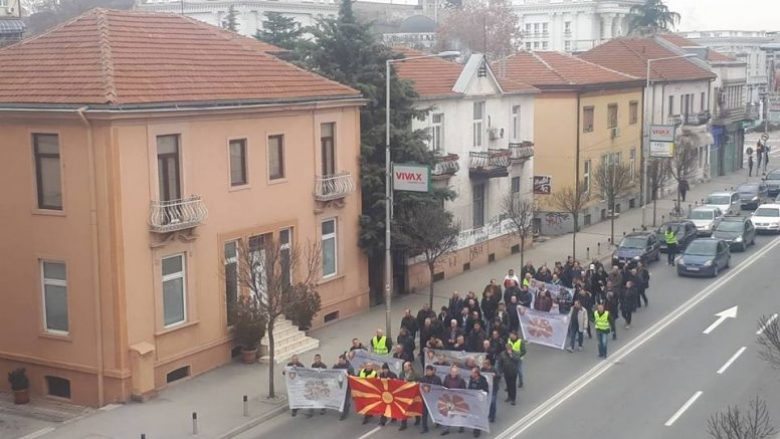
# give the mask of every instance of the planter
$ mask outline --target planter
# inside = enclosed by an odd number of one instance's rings
[[[29,395],[29,389],[23,389],[21,390],[15,390],[13,391],[14,397],[14,403],[18,405],[25,404],[29,403],[30,400]]]
[[[257,350],[256,348],[251,350],[242,349],[241,353],[242,355],[242,362],[245,364],[252,364],[256,362],[257,360]]]

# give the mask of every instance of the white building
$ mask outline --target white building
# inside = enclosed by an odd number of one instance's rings
[[[338,5],[332,0],[225,0],[221,1],[207,0],[139,0],[136,9],[162,12],[179,13],[216,26],[221,26],[232,6],[237,13],[238,33],[247,36],[254,36],[262,27],[266,12],[276,12],[288,17],[292,17],[302,26],[314,25],[318,17],[336,16],[338,12]]]
[[[643,3],[643,0],[513,0],[513,8],[518,16],[523,34],[523,45],[526,50],[577,51],[589,50],[603,42],[613,38],[626,35],[628,30],[628,16],[632,6]]]
[[[19,0],[0,0],[0,47],[16,42],[22,39],[24,33],[26,28],[22,18],[22,12]]]
[[[440,276],[449,276],[492,261],[503,256],[519,251],[518,239],[507,236],[511,229],[508,221],[503,218],[503,200],[511,193],[520,198],[531,200],[533,171],[533,139],[534,95],[539,91],[528,85],[506,79],[498,79],[481,54],[473,54],[465,65],[436,58],[417,59],[395,64],[399,75],[413,82],[420,97],[418,104],[420,108],[431,108],[426,119],[413,121],[413,129],[426,129],[430,134],[430,146],[440,159],[432,173],[435,185],[447,186],[457,194],[456,198],[445,203],[445,208],[452,212],[461,229],[457,252],[440,266]],[[420,264],[412,264],[408,270],[409,289],[429,283],[427,269]],[[420,52],[406,51],[406,56],[415,56]]]

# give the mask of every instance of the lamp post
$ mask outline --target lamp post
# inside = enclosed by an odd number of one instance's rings
[[[643,158],[642,205],[642,225],[644,229],[647,225],[646,218],[646,209],[649,201],[648,190],[648,171],[650,155],[650,135],[649,130],[652,123],[650,119],[654,116],[654,111],[648,111],[650,101],[649,97],[651,80],[650,79],[651,63],[658,61],[696,57],[696,54],[685,54],[676,56],[648,59],[647,61],[646,70],[646,90],[644,110],[644,133],[643,138],[644,142],[643,153]],[[653,88],[653,97],[654,99],[655,88]],[[650,117],[647,116],[650,112]]]
[[[425,55],[396,59],[390,59],[386,60],[386,109],[385,163],[386,183],[385,192],[386,205],[385,214],[385,268],[384,272],[385,296],[386,322],[386,336],[391,339],[391,330],[392,326],[391,317],[392,283],[391,228],[393,201],[393,191],[391,187],[392,180],[390,142],[390,88],[391,66],[394,63],[427,58],[450,58],[459,56],[461,52],[453,51],[444,51],[436,54]]]

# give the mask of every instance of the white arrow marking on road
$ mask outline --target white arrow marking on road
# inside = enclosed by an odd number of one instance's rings
[[[675,421],[701,396],[703,392],[702,391],[697,391],[670,419],[663,425],[669,427],[674,424]]]
[[[767,327],[773,323],[778,317],[778,313],[774,313],[766,322],[756,333],[756,335],[761,335],[765,331]]]
[[[715,329],[724,321],[728,318],[737,318],[737,312],[738,306],[733,307],[718,313],[714,314],[719,318],[716,321],[703,331],[703,334],[709,334]]]

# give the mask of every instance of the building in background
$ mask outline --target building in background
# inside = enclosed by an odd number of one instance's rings
[[[423,15],[413,15],[403,20],[396,25],[388,24],[382,26],[382,39],[385,44],[392,47],[405,47],[418,50],[429,51],[435,47],[437,41],[436,37],[437,23],[432,19]]]
[[[780,42],[773,42],[762,45],[761,50],[767,55],[767,68],[769,84],[766,96],[764,96],[766,109],[765,114],[768,121],[774,124],[780,124]]]
[[[0,47],[6,46],[22,39],[26,29],[26,27],[22,19],[22,11],[19,0],[0,0]]]
[[[601,165],[611,163],[622,163],[630,167],[635,187],[616,202],[616,212],[639,205],[641,140],[643,114],[642,99],[644,80],[597,65],[573,56],[555,52],[520,52],[492,64],[498,76],[527,83],[541,90],[534,103],[534,136],[535,142],[534,175],[537,180],[547,179],[549,192],[537,191],[534,196],[540,210],[536,219],[538,230],[543,234],[561,234],[573,231],[573,221],[570,214],[560,212],[550,201],[551,195],[567,187],[574,188],[577,176],[586,186],[592,198],[580,217],[580,224],[585,226],[607,218],[609,206],[599,196],[600,191],[594,177],[596,169]]]
[[[559,51],[572,52],[585,51],[613,38],[627,35],[628,29],[628,16],[632,6],[642,4],[644,0],[559,0],[555,1],[545,0],[513,0],[512,4],[518,17],[523,35],[522,43],[525,50]]]
[[[176,380],[196,375],[230,361],[235,349],[228,310],[244,290],[235,279],[241,263],[236,251],[241,242],[261,259],[271,238],[287,249],[316,242],[321,250],[318,288],[323,303],[313,327],[365,310],[369,303],[366,260],[358,245],[361,199],[359,187],[360,95],[357,91],[301,69],[264,53],[273,47],[180,15],[95,9],[49,32],[0,51],[0,128],[4,145],[0,182],[7,190],[0,202],[3,219],[0,241],[13,250],[0,265],[4,306],[0,307],[0,373],[26,366],[34,393],[59,397],[79,404],[96,406],[146,397]],[[285,330],[276,337],[278,359],[318,345],[283,319]],[[0,380],[0,390],[8,391],[7,380]]]
[[[425,120],[413,120],[413,129],[426,129],[430,135],[429,145],[439,159],[432,173],[433,184],[451,188],[457,194],[454,200],[445,202],[445,208],[453,213],[455,222],[460,224],[461,230],[456,252],[441,264],[438,276],[448,277],[519,251],[519,239],[507,236],[511,229],[509,220],[505,220],[503,201],[509,194],[531,201],[534,154],[534,98],[538,90],[521,82],[498,77],[481,54],[472,54],[464,65],[437,58],[411,60],[394,64],[399,76],[412,82],[420,97],[416,105],[430,110]],[[408,269],[408,288],[412,289],[427,285],[430,280],[428,270],[424,263],[412,260]],[[420,55],[417,51],[405,50],[407,56]]]

